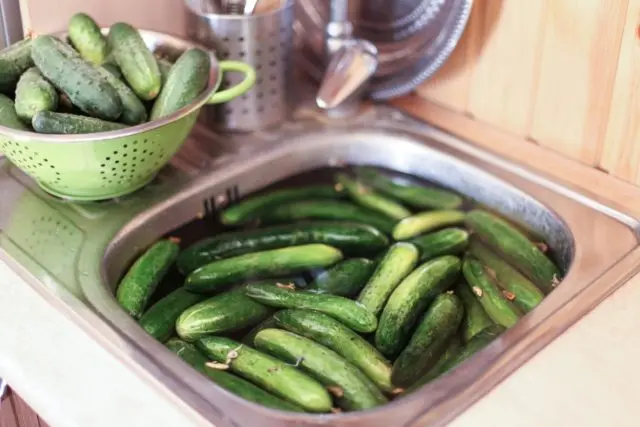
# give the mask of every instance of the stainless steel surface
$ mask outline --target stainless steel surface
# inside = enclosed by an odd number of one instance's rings
[[[249,0],[245,2],[244,9],[243,11],[244,15],[252,15],[255,11],[258,5],[259,1],[260,0]]]
[[[0,50],[18,41],[24,37],[21,15],[20,4],[19,0],[0,0]]]

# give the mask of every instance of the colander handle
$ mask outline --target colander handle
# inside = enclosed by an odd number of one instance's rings
[[[246,75],[245,76],[244,80],[238,84],[230,88],[214,93],[207,102],[209,104],[217,104],[227,102],[237,97],[242,95],[252,88],[256,80],[256,72],[253,67],[245,63],[237,61],[220,61],[219,64],[220,69],[223,73],[230,72],[240,72]]]

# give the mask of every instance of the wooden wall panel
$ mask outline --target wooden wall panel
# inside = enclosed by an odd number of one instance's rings
[[[28,405],[14,392],[9,392],[9,395],[4,398],[0,406],[0,427],[49,427],[42,419],[38,417]]]

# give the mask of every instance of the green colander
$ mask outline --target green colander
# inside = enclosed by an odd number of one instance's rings
[[[256,77],[255,71],[250,65],[235,61],[218,61],[212,53],[210,77],[207,88],[193,103],[167,117],[116,131],[77,135],[51,135],[17,130],[0,126],[0,151],[15,165],[35,180],[45,191],[56,196],[77,201],[95,201],[113,198],[134,192],[149,183],[179,149],[194,125],[200,110],[205,104],[223,103],[242,95],[254,85]],[[174,55],[196,45],[181,39],[157,32],[141,30],[141,35],[149,47],[155,52],[167,55]],[[245,79],[234,87],[218,92],[223,73],[230,71],[245,73]],[[57,34],[62,39],[66,34]]]

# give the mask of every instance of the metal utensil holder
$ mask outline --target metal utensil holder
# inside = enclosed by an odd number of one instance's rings
[[[224,105],[204,109],[203,115],[209,125],[216,130],[233,131],[254,131],[277,125],[286,120],[291,111],[294,93],[292,89],[293,69],[293,38],[294,0],[282,0],[279,7],[264,13],[258,13],[249,16],[214,13],[207,0],[185,0],[187,12],[188,36],[194,41],[205,47],[216,51],[220,59],[237,59],[252,65],[256,69],[257,77],[255,86],[247,93]],[[237,84],[237,76],[230,74],[224,76],[223,87]]]

